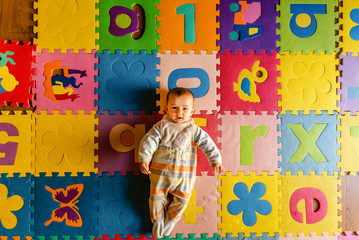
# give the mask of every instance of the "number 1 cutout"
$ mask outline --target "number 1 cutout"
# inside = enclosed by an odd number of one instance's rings
[[[177,14],[180,15],[184,15],[184,33],[185,43],[195,43],[195,4],[184,4],[178,7],[177,8]]]

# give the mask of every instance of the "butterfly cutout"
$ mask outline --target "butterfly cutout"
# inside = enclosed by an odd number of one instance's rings
[[[52,211],[51,219],[44,223],[47,227],[49,225],[54,221],[58,222],[62,222],[65,220],[66,225],[74,227],[82,227],[83,222],[81,217],[78,212],[79,208],[75,204],[79,202],[77,199],[81,194],[83,190],[84,186],[83,184],[75,184],[66,187],[66,191],[62,188],[54,190],[48,186],[45,186],[45,189],[51,193],[54,200],[60,203],[60,207]]]

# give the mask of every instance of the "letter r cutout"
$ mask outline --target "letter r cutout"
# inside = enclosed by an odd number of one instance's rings
[[[327,124],[314,124],[308,133],[301,124],[288,124],[289,127],[298,139],[300,141],[300,145],[290,159],[289,162],[295,163],[299,163],[303,161],[307,154],[309,154],[315,162],[328,162],[328,161],[320,150],[316,144],[316,142],[319,137],[324,130]]]

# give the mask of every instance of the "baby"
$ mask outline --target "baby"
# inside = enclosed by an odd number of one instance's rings
[[[206,155],[212,165],[215,172],[219,172],[224,171],[222,164],[222,159],[218,149],[213,141],[206,132],[196,125],[191,117],[195,111],[194,106],[194,97],[192,92],[185,88],[173,88],[167,95],[166,105],[165,110],[167,114],[157,123],[153,127],[143,138],[140,143],[139,154],[140,169],[142,173],[149,175],[151,184],[149,204],[151,217],[153,224],[153,236],[159,238],[169,235],[174,227],[176,222],[179,221],[190,199],[196,176],[196,144]],[[168,196],[173,197],[172,201],[169,200]]]

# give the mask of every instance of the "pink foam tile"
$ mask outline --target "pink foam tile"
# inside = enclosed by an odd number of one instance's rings
[[[359,240],[359,237],[357,232],[346,231],[342,234],[338,235],[338,240]]]
[[[280,120],[274,115],[256,115],[252,112],[248,115],[243,115],[242,111],[235,115],[230,115],[229,113],[220,116],[221,120],[221,124],[219,127],[221,137],[219,141],[221,145],[221,152],[223,159],[223,164],[226,170],[234,172],[239,171],[246,171],[244,172],[254,171],[258,172],[263,171],[267,171],[271,172],[278,171],[277,163],[279,159],[277,152],[279,145],[277,141],[279,134],[277,130],[277,125],[280,124]],[[263,136],[259,135],[255,138],[253,144],[253,132],[261,130]],[[242,141],[241,140],[241,134],[243,134]],[[243,132],[241,132],[241,127],[243,128]],[[244,158],[241,159],[241,153]]]
[[[136,154],[141,139],[152,127],[159,119],[155,116],[157,114],[147,115],[142,112],[139,114],[134,114],[128,110],[128,114],[121,114],[121,112],[115,112],[115,114],[109,114],[105,110],[103,115],[96,115],[99,119],[99,124],[98,128],[99,132],[99,136],[97,141],[99,145],[98,155],[99,159],[95,165],[98,169],[98,174],[102,175],[103,172],[108,172],[110,176],[116,172],[120,172],[125,175],[129,172],[135,171],[138,174],[139,167],[137,163]]]
[[[238,110],[243,111],[257,111],[255,112],[266,111],[271,112],[280,110],[277,104],[279,97],[276,90],[281,86],[277,82],[277,78],[281,74],[277,71],[277,67],[280,63],[275,52],[271,55],[263,54],[255,54],[251,52],[248,54],[243,54],[239,50],[236,54],[232,54],[226,51],[226,54],[216,54],[220,61],[218,68],[220,72],[218,79],[220,86],[219,92],[220,96],[219,105],[222,111],[234,111]],[[246,90],[246,86],[251,88]],[[247,81],[244,83],[241,81]]]
[[[191,233],[195,233],[198,237],[202,233],[208,233],[210,237],[214,233],[218,233],[217,223],[221,220],[217,216],[217,211],[219,208],[217,204],[217,200],[220,196],[217,190],[218,181],[216,176],[209,176],[205,175],[197,176],[195,186],[194,185],[195,198],[193,192],[190,202],[180,220],[176,225],[171,234],[171,236],[175,236],[176,233],[181,233],[185,235]],[[185,219],[187,221],[192,221],[195,223],[185,223]],[[191,201],[195,201],[195,205],[191,205]]]
[[[291,233],[286,233],[285,236],[279,236],[278,240],[335,240],[340,239],[340,237],[339,233],[335,233],[334,236],[329,236],[329,234],[324,232],[323,234],[322,232],[322,236],[318,235],[314,232],[310,233],[310,236],[304,236],[304,233],[298,233],[298,236],[293,236],[293,234]],[[342,240],[344,240],[343,238]],[[357,238],[356,240],[358,240]]]
[[[36,74],[34,78],[36,82],[36,87],[34,91],[36,98],[35,102],[37,114],[41,110],[47,110],[51,113],[54,110],[59,110],[61,114],[66,110],[71,110],[75,112],[79,110],[83,110],[87,113],[96,109],[93,101],[98,98],[95,94],[95,89],[98,85],[95,81],[95,75],[97,75],[97,70],[95,70],[95,65],[96,61],[95,55],[96,51],[94,50],[90,53],[84,53],[84,51],[80,51],[79,53],[74,53],[70,50],[65,53],[60,53],[58,49],[53,53],[48,53],[45,48],[41,53],[37,53],[37,62],[34,66],[36,69]],[[58,77],[63,76],[62,79]]]
[[[193,51],[189,51],[189,54],[184,54],[180,51],[175,54],[170,54],[168,50],[165,54],[158,54],[161,63],[158,67],[160,71],[160,75],[157,79],[160,83],[160,89],[157,90],[160,95],[160,99],[158,103],[160,107],[160,112],[164,113],[167,92],[174,87],[169,86],[169,79],[177,79],[174,85],[178,87],[183,87],[191,89],[195,96],[195,105],[196,113],[200,113],[201,110],[212,111],[218,111],[217,101],[218,99],[217,90],[218,86],[216,78],[218,73],[216,69],[218,62],[216,58],[216,54],[207,54],[203,52],[200,54],[194,54]]]
[[[204,111],[202,111],[201,114],[196,114],[192,116],[195,120],[198,126],[200,126],[212,139],[217,145],[219,149],[219,145],[217,140],[220,135],[219,136],[219,131],[217,130],[219,123],[219,121],[217,117],[217,111],[212,114],[208,114]],[[207,172],[209,176],[210,175],[214,175],[213,170],[206,156],[201,150],[197,150],[197,175],[201,175],[201,172]]]

